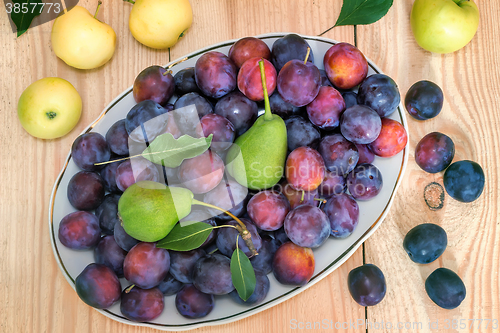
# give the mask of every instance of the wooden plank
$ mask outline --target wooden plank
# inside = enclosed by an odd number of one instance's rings
[[[368,320],[372,322],[422,322],[424,328],[407,330],[413,332],[429,332],[429,322],[440,321],[439,332],[444,331],[445,319],[449,320],[450,330],[454,320],[465,319],[468,328],[459,332],[492,332],[491,324],[486,330],[486,323],[480,324],[476,321],[473,329],[468,329],[472,322],[466,319],[499,319],[500,309],[500,282],[499,277],[500,228],[498,224],[499,184],[497,166],[500,162],[498,151],[500,117],[496,109],[500,95],[498,67],[500,60],[498,43],[493,42],[495,36],[499,36],[500,30],[497,23],[500,18],[498,10],[492,2],[476,1],[480,10],[481,18],[478,33],[470,44],[456,53],[445,55],[432,54],[422,49],[417,45],[411,32],[409,17],[413,1],[396,1],[387,16],[375,24],[357,27],[357,39],[359,48],[397,82],[403,98],[412,84],[420,80],[432,80],[443,89],[445,98],[443,110],[438,117],[422,122],[408,118],[410,133],[410,158],[404,179],[390,213],[380,228],[366,243],[366,261],[380,267],[386,276],[388,289],[385,299],[377,306],[368,308]],[[455,161],[466,159],[474,160],[481,164],[486,176],[486,186],[482,195],[477,201],[467,204],[458,202],[446,195],[443,209],[432,212],[425,203],[423,196],[424,187],[432,181],[442,184],[443,172],[434,175],[425,173],[414,162],[414,148],[423,135],[437,130],[448,135],[453,139],[456,149]],[[445,252],[437,261],[427,265],[417,265],[408,258],[402,246],[403,238],[410,229],[419,224],[428,222],[441,225],[448,233],[448,246]],[[467,295],[461,306],[453,310],[444,310],[435,305],[428,297],[424,288],[424,282],[428,275],[438,267],[446,267],[458,273],[466,285]],[[393,332],[388,329],[376,332]]]
[[[55,57],[50,47],[51,22],[31,29],[19,39],[14,38],[5,12],[0,13],[0,37],[3,50],[0,71],[2,75],[0,79],[0,119],[5,126],[0,135],[0,173],[5,181],[0,188],[0,226],[2,230],[0,237],[0,290],[3,296],[0,306],[0,332],[156,332],[156,330],[126,325],[111,320],[83,303],[63,277],[53,256],[47,224],[49,197],[54,183],[73,141],[84,128],[88,126],[117,95],[132,84],[135,77],[144,68],[153,64],[167,64],[170,52],[153,50],[139,44],[128,31],[128,17],[132,5],[118,1],[105,1],[97,18],[111,25],[117,34],[117,48],[113,59],[101,68],[89,71],[82,71],[71,68]],[[195,16],[193,28],[171,51],[172,59],[205,46],[228,39],[271,32],[287,31],[315,36],[333,25],[342,6],[337,0],[319,1],[283,0],[247,1],[191,0]],[[362,253],[359,249],[348,261],[332,274],[295,298],[262,313],[229,325],[199,329],[200,332],[277,332],[290,331],[290,320],[295,319],[299,322],[329,320],[342,322],[350,320],[364,319],[364,309],[353,302],[348,294],[346,278],[349,271],[362,263]],[[82,97],[84,106],[81,120],[72,132],[61,139],[46,141],[33,138],[22,129],[16,116],[17,101],[22,92],[30,83],[47,76],[57,76],[71,81]],[[353,43],[353,27],[339,27],[324,36]],[[78,4],[94,12],[96,1],[82,0]]]

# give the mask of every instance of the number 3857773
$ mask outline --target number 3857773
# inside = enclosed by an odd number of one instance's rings
[[[6,3],[6,12],[9,14],[13,13],[17,14],[22,13],[24,14],[29,13],[33,14],[34,13],[40,14],[46,10],[48,14],[52,12],[57,14],[61,12],[61,3],[52,3],[46,2],[48,3]]]

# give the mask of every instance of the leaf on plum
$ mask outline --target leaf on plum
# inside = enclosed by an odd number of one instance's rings
[[[196,223],[184,224],[177,223],[168,235],[157,243],[157,247],[163,248],[168,250],[181,251],[188,251],[199,248],[209,236],[214,227],[204,222],[194,222]]]
[[[230,268],[232,277],[232,281],[234,286],[238,293],[239,297],[245,301],[253,294],[256,284],[256,279],[254,270],[248,257],[237,246],[232,255],[230,264]]]
[[[195,157],[206,151],[211,145],[213,135],[211,133],[208,137],[194,138],[188,135],[184,135],[175,140],[174,136],[170,133],[166,133],[159,136],[146,148],[142,154],[143,157],[156,164],[162,165],[166,167],[173,168],[180,166],[183,160]]]
[[[344,0],[343,5],[335,26],[354,25],[364,25],[374,23],[386,15],[393,3],[393,0]]]

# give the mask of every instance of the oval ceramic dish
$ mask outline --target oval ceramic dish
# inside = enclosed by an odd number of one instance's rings
[[[188,319],[181,316],[175,308],[175,296],[165,297],[165,309],[160,317],[151,322],[141,323],[132,322],[121,314],[119,303],[106,310],[99,310],[102,314],[122,323],[151,327],[156,329],[173,331],[188,330],[203,326],[224,324],[245,318],[276,305],[300,293],[332,272],[350,257],[359,246],[379,227],[389,210],[401,181],[408,160],[408,146],[393,158],[382,158],[376,157],[374,163],[381,171],[384,183],[380,194],[370,201],[359,201],[360,214],[359,223],[353,234],[344,239],[335,239],[331,237],[320,247],[314,250],[316,263],[314,275],[307,285],[300,287],[291,287],[282,285],[277,282],[272,273],[268,275],[271,283],[270,291],[262,303],[252,306],[246,306],[234,303],[228,296],[217,296],[214,310],[206,317],[199,319]],[[49,212],[49,228],[54,255],[63,274],[73,288],[75,288],[75,279],[86,266],[93,261],[93,251],[74,251],[62,245],[57,236],[60,221],[66,215],[75,210],[70,204],[67,198],[67,187],[69,179],[79,170],[69,153],[66,162],[55,183],[51,196]],[[132,86],[118,96],[83,133],[92,131],[105,135],[110,126],[118,120],[124,118],[135,102],[132,95]],[[171,62],[173,74],[186,67],[193,67],[197,59],[206,51],[217,51],[227,54],[235,40],[229,40],[194,52],[186,56],[187,60],[181,61],[181,59]],[[320,37],[302,36],[308,41],[314,53],[316,67],[323,69],[323,55],[336,41]],[[397,110],[389,117],[402,123],[408,132],[407,124],[401,103]],[[286,35],[286,33],[274,33],[258,36],[271,47],[275,40]],[[368,59],[369,75],[382,72]],[[129,285],[125,279],[121,279],[122,287]],[[337,295],[342,298],[348,295]]]

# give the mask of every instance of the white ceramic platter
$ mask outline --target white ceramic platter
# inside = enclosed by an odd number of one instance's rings
[[[208,325],[218,325],[242,319],[274,306],[300,293],[332,272],[350,257],[354,252],[380,225],[388,212],[402,178],[408,160],[408,146],[393,158],[375,158],[374,164],[380,169],[383,177],[383,188],[379,195],[369,201],[359,202],[360,214],[359,223],[352,235],[344,239],[334,239],[330,237],[320,248],[313,250],[316,262],[314,275],[307,285],[300,287],[290,287],[279,284],[271,272],[269,276],[271,287],[266,299],[258,305],[248,306],[236,304],[227,296],[217,296],[214,310],[206,317],[199,319],[187,319],[178,314],[174,304],[175,296],[165,297],[165,309],[160,317],[149,323],[135,323],[121,315],[118,303],[106,310],[99,310],[102,314],[120,322],[132,325],[148,326],[156,329],[173,331],[188,330]],[[49,226],[54,255],[63,274],[73,288],[75,288],[75,279],[86,266],[93,261],[93,251],[77,251],[69,249],[62,245],[57,236],[60,221],[66,215],[74,211],[67,198],[67,186],[70,179],[79,169],[68,153],[67,160],[55,183],[51,196],[49,212]],[[125,118],[126,114],[135,104],[131,87],[118,96],[83,133],[93,131],[105,135],[110,126],[120,119]],[[193,67],[197,59],[206,51],[217,51],[227,54],[231,46],[237,40],[230,40],[194,52],[186,56],[187,60],[179,62],[181,59],[171,62],[173,74],[186,67]],[[337,42],[329,39],[303,35],[313,50],[316,67],[323,69],[323,57],[326,51]],[[401,103],[397,110],[389,117],[402,123],[408,132],[407,123]],[[288,33],[275,33],[258,36],[271,48],[274,41]],[[369,60],[369,75],[382,72]],[[122,287],[129,285],[128,281],[121,279]],[[348,295],[338,295],[339,299]]]

